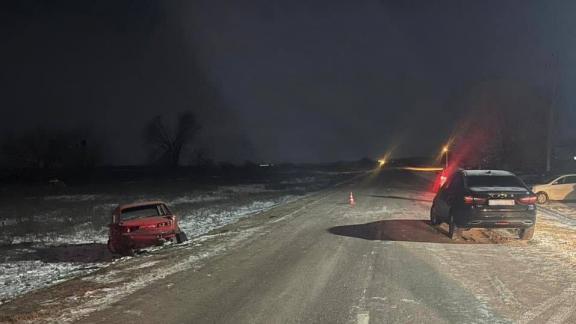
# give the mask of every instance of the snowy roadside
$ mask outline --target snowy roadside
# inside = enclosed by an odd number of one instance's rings
[[[555,255],[567,260],[576,266],[576,240],[573,239],[576,237],[576,206],[562,203],[555,203],[544,206],[538,206],[538,218],[536,226],[535,235],[533,239],[530,243],[540,245],[547,248]]]
[[[35,292],[2,306],[6,313],[0,313],[0,322],[55,323],[67,323],[77,321],[91,313],[105,308],[140,289],[141,289],[169,276],[188,269],[200,269],[207,259],[223,254],[231,248],[236,248],[267,233],[260,225],[253,228],[201,236],[163,251],[159,248],[150,249],[150,253],[143,254],[138,257],[126,257],[114,260],[113,265],[102,271],[98,271],[67,281],[52,289]],[[178,283],[167,282],[165,286],[169,288]]]
[[[84,223],[77,224],[63,232],[51,231],[10,236],[10,244],[0,245],[0,305],[16,297],[31,291],[59,283],[81,275],[85,275],[108,266],[118,261],[106,250],[107,228],[104,221],[97,223],[88,219]],[[306,196],[306,193],[295,194],[279,190],[268,190],[260,185],[240,185],[238,186],[224,186],[215,192],[201,193],[191,193],[164,198],[180,218],[179,222],[182,229],[193,239],[223,226],[234,223],[241,219]],[[44,200],[64,202],[63,208],[69,203],[82,203],[98,201],[98,208],[107,212],[102,215],[108,220],[109,212],[115,205],[106,201],[111,198],[105,195],[47,196]],[[35,221],[40,222],[44,220],[66,224],[67,219],[58,219],[54,214],[63,215],[63,211],[59,210],[36,216]],[[150,199],[145,196],[138,199]],[[160,248],[172,248],[168,245]]]
[[[571,228],[576,228],[576,203],[551,202],[545,205],[538,205],[538,209],[542,212],[542,217],[553,220],[557,221],[561,226],[567,226]]]

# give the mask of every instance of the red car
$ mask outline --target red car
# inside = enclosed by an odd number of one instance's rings
[[[133,255],[135,250],[156,245],[160,245],[167,241],[176,241],[178,244],[187,240],[185,233],[181,231],[178,225],[176,216],[170,210],[166,204],[160,201],[149,201],[140,203],[121,205],[116,208],[112,214],[112,221],[109,227],[109,232],[108,249],[113,253],[124,255]]]

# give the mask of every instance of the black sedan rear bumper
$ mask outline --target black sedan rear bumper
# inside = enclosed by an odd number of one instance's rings
[[[528,228],[535,225],[536,219],[536,210],[514,211],[485,211],[478,209],[471,209],[469,210],[463,210],[458,213],[455,218],[455,222],[458,227],[465,228]]]

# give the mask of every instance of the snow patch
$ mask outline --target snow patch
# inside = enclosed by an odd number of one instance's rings
[[[283,184],[308,184],[312,183],[317,182],[317,178],[315,177],[304,177],[302,178],[297,178],[286,180],[281,181],[280,183]]]
[[[232,209],[216,211],[212,210],[194,210],[192,213],[183,215],[179,223],[180,228],[190,237],[196,237],[228,224],[234,223],[243,218],[269,209],[284,203],[287,203],[296,199],[298,197],[292,196],[284,196],[273,200],[261,201],[255,201],[247,205],[240,206]]]
[[[258,193],[268,192],[272,191],[266,188],[264,184],[248,184],[246,185],[222,186],[219,187],[219,191],[225,193]]]
[[[75,263],[71,262],[53,263],[48,263],[39,260],[23,261],[0,263],[0,305],[10,299],[38,288],[56,284],[76,276],[92,272],[106,266],[105,264],[99,263]]]
[[[44,200],[51,201],[55,201],[53,200],[60,201],[70,202],[77,201],[94,201],[98,199],[105,199],[109,196],[105,195],[97,194],[81,194],[79,195],[64,195],[46,196],[45,195]]]
[[[214,194],[216,195],[187,195],[175,198],[175,199],[165,201],[168,205],[189,204],[195,203],[206,202],[221,200],[226,198],[225,196]]]

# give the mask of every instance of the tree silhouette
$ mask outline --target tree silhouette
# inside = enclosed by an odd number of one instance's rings
[[[155,162],[163,165],[174,166],[178,166],[182,153],[194,138],[200,128],[195,115],[191,112],[184,112],[179,115],[177,119],[176,127],[172,128],[166,125],[162,116],[156,116],[145,126],[145,137],[147,144],[151,146],[151,159]]]

